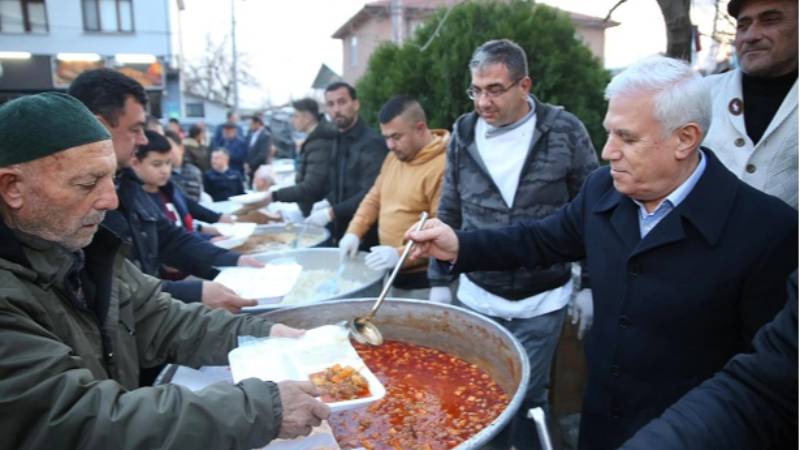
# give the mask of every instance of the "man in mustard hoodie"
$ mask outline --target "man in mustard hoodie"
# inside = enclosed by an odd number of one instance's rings
[[[382,134],[386,140],[390,152],[385,159],[380,173],[373,186],[360,205],[349,225],[345,236],[340,240],[339,247],[342,257],[356,255],[362,237],[377,220],[380,245],[372,247],[365,263],[373,270],[388,270],[395,266],[403,250],[403,235],[408,228],[418,220],[421,212],[426,211],[434,218],[438,206],[446,159],[446,150],[450,135],[447,130],[428,130],[425,112],[415,99],[405,96],[396,96],[384,105],[378,117]],[[397,297],[428,299],[430,288],[427,275],[427,260],[407,261],[395,280],[390,295]]]

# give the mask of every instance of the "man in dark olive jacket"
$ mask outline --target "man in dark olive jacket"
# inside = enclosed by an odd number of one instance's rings
[[[492,230],[456,232],[434,219],[426,224],[426,231],[406,233],[417,242],[414,254],[429,253],[455,272],[479,270],[507,270],[517,267],[547,267],[556,262],[587,259],[594,302],[594,323],[584,339],[588,376],[579,437],[579,450],[614,450],[685,394],[721,369],[733,356],[745,350],[760,327],[774,318],[783,305],[785,279],[798,265],[798,213],[782,201],[748,186],[722,165],[711,150],[699,146],[711,120],[711,104],[702,79],[685,62],[657,56],[634,64],[613,79],[605,91],[609,104],[604,124],[610,134],[602,155],[610,164],[590,174],[576,199],[547,218]]]
[[[331,244],[335,246],[344,234],[358,207],[375,182],[388,151],[385,141],[378,132],[366,125],[358,115],[360,104],[353,87],[343,82],[337,82],[328,86],[325,91],[326,106],[332,122],[340,129],[333,147],[330,190],[324,200],[314,205],[312,213],[307,219],[307,223],[317,226],[330,226],[332,237]],[[377,226],[373,226],[362,239],[360,248],[366,251],[379,244]]]
[[[798,274],[796,270],[789,279],[789,300],[775,319],[760,330],[753,343],[754,351],[738,355],[720,372],[684,397],[661,416],[639,431],[621,450],[702,450],[718,448],[728,450],[772,449],[798,449]]]
[[[138,388],[139,367],[169,362],[192,365],[225,363],[239,335],[298,337],[302,331],[248,316],[238,316],[196,304],[186,305],[161,292],[159,280],[143,274],[123,257],[128,246],[103,224],[104,215],[118,206],[114,180],[117,164],[109,132],[80,102],[62,93],[47,93],[13,100],[0,108],[0,259],[0,448],[18,450],[79,449],[253,449],[279,437],[290,438],[307,433],[331,412],[327,406],[311,397],[322,393],[310,382],[265,382],[250,378],[235,385],[219,382],[195,393],[178,385]],[[49,133],[41,133],[40,124],[47,123]]]

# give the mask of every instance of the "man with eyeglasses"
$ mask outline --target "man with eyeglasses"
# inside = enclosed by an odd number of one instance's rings
[[[455,122],[448,150],[445,174],[437,218],[457,230],[471,230],[502,227],[524,220],[540,219],[551,214],[576,196],[588,174],[599,166],[595,151],[584,125],[574,116],[561,108],[540,102],[530,91],[532,83],[524,50],[513,42],[504,39],[486,42],[475,51],[469,64],[473,81],[466,94],[474,100],[475,111],[462,116]],[[557,264],[549,267],[496,272],[478,271],[460,276],[456,299],[458,304],[488,316],[504,326],[521,341],[531,362],[531,375],[526,398],[512,427],[511,442],[518,450],[538,448],[534,423],[524,417],[529,408],[540,406],[547,409],[549,371],[569,302],[577,287],[572,284],[571,264]],[[432,301],[449,302],[454,276],[444,272],[433,258],[429,268]],[[591,293],[587,288],[577,294],[575,319],[580,318],[582,331],[587,330],[591,320]]]

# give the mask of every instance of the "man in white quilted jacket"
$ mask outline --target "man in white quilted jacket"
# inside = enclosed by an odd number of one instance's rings
[[[714,151],[724,165],[745,182],[769,194],[780,198],[797,210],[798,203],[798,0],[730,0],[728,12],[737,22],[735,46],[739,68],[726,73],[706,78],[712,97],[714,111],[711,127],[703,144]]]

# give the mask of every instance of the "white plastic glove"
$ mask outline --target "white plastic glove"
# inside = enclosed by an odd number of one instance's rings
[[[320,201],[313,204],[311,212],[313,213],[323,209],[327,209],[331,207],[331,206],[327,199],[324,199]]]
[[[346,256],[354,257],[357,255],[360,242],[360,239],[353,233],[346,233],[339,242],[338,246],[340,253],[340,261],[344,261]]]
[[[311,213],[305,220],[305,223],[314,226],[319,227],[323,227],[328,224],[332,220],[330,208],[325,208]]]
[[[573,303],[570,313],[572,319],[571,323],[574,325],[579,323],[578,332],[578,339],[582,339],[585,334],[590,329],[593,322],[593,301],[592,294],[590,289],[583,289],[576,294]]]
[[[366,265],[371,269],[377,271],[387,270],[393,268],[399,260],[400,256],[395,247],[383,245],[371,247],[370,252],[366,257],[365,260]]]
[[[450,288],[445,286],[441,286],[439,287],[432,287],[430,291],[429,297],[429,301],[437,303],[448,304],[452,304],[452,294]]]

